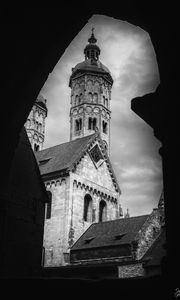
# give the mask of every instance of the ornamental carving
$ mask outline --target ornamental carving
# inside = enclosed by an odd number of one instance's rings
[[[74,117],[76,114],[77,116],[77,112],[76,108],[73,112]]]
[[[83,108],[81,107],[78,112],[80,115],[83,111]]]
[[[92,111],[92,107],[88,106],[86,108],[86,112],[91,113]]]
[[[102,113],[102,115],[105,116],[106,114],[105,110],[103,108]]]
[[[94,108],[94,113],[99,113],[100,109],[97,107]]]

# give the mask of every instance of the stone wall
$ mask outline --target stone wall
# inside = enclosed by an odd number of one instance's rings
[[[87,153],[82,159],[80,164],[77,167],[75,173],[83,178],[88,180],[92,182],[92,183],[96,183],[96,185],[103,187],[104,191],[104,193],[108,193],[108,191],[118,194],[117,193],[115,190],[114,184],[113,184],[111,176],[110,176],[108,168],[105,161],[97,170],[89,155]]]
[[[111,220],[119,218],[119,193],[117,193],[114,186],[106,164],[105,162],[97,169],[94,165],[89,155],[90,154],[86,154],[79,164],[74,172],[70,174],[70,180],[72,188],[71,205],[72,208],[71,213],[71,217],[69,214],[69,231],[70,237],[68,242],[71,247],[72,245],[93,222],[99,222],[99,204],[102,199],[106,202],[107,208],[106,220]],[[92,222],[87,222],[83,219],[84,205],[84,199],[87,194],[91,196],[92,200],[93,219]]]
[[[121,259],[124,261],[130,257],[131,256],[131,252],[130,245],[117,246],[119,245],[111,247],[106,247],[92,248],[86,249],[72,250],[71,253],[71,262],[74,263],[78,263],[76,262],[83,263],[83,261],[87,261],[86,262],[89,260],[90,261],[94,260],[95,261],[98,259],[113,259],[113,257],[115,261],[117,259]]]
[[[161,216],[162,212],[157,208],[155,208],[151,214],[149,216],[142,228],[139,232],[137,237],[136,238],[138,242],[136,254],[136,259],[141,259],[142,257],[146,252],[160,233],[161,225]]]
[[[52,195],[51,218],[45,220],[44,237],[45,257],[44,262],[44,266],[58,266],[64,263],[63,256],[66,234],[65,230],[66,224],[67,213],[68,195],[69,177],[65,178],[62,178],[55,181],[46,182],[46,186],[47,190],[51,191]]]
[[[82,159],[74,171],[70,172],[68,177],[49,181],[45,183],[46,189],[52,192],[52,201],[51,218],[45,220],[44,239],[45,254],[44,265],[47,266],[57,266],[66,264],[68,255],[71,247],[93,222],[99,222],[99,204],[101,200],[105,201],[107,209],[106,220],[111,220],[119,218],[119,194],[115,189],[114,185],[105,161],[99,168],[96,168],[88,153],[82,158]],[[92,212],[93,216],[91,221],[85,221],[83,217],[84,209],[84,199],[87,194],[92,197]]]

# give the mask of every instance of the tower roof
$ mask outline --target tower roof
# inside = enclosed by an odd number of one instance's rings
[[[72,69],[72,74],[70,78],[69,86],[71,86],[71,80],[77,76],[75,75],[77,75],[89,72],[92,73],[100,74],[106,78],[112,85],[113,81],[113,80],[110,72],[108,68],[99,60],[99,56],[101,51],[99,47],[96,44],[97,40],[94,35],[94,28],[92,28],[92,33],[89,39],[88,40],[89,44],[87,44],[84,50],[85,58],[85,60],[79,63],[73,68]]]
[[[96,65],[92,64],[91,60],[89,58],[88,60],[78,63],[73,69],[72,73],[74,73],[78,70],[90,71],[106,73],[110,73],[109,69],[103,64],[99,61],[98,60]]]
[[[84,50],[85,58],[90,58],[94,60],[98,60],[101,50],[100,49],[96,44],[97,40],[94,35],[94,28],[92,28],[92,32],[91,36],[88,40],[89,44],[87,45],[86,46]]]

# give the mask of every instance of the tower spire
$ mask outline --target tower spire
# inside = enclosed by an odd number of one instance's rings
[[[94,27],[92,27],[91,32],[92,30],[91,36],[88,40],[88,41],[90,44],[94,44],[98,41],[97,40],[94,35]]]
[[[99,59],[100,49],[96,43],[97,39],[94,35],[94,28],[92,28],[90,38],[89,36],[88,43],[84,50],[85,60],[77,64],[72,70],[72,74],[70,77],[69,86],[71,89],[71,97],[70,120],[70,140],[72,140],[93,134],[98,131],[108,154],[110,153],[110,125],[111,113],[110,109],[111,91],[113,80],[107,67],[103,65]]]
[[[90,38],[88,40],[89,44],[87,45],[86,46],[84,50],[85,57],[86,61],[87,59],[91,59],[91,63],[93,63],[99,60],[100,50],[100,49],[96,44],[97,40],[94,35],[94,28],[93,26],[91,30],[92,32]]]
[[[26,121],[25,126],[31,145],[34,151],[42,150],[45,137],[45,119],[47,116],[47,112],[46,99],[40,94],[39,94],[28,117]]]

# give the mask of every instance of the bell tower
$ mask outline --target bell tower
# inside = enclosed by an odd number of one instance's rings
[[[47,116],[47,112],[46,101],[40,93],[36,100],[30,113],[25,124],[25,127],[32,147],[34,151],[38,151],[43,149],[43,146],[45,134],[45,119]]]
[[[94,27],[92,33],[84,50],[85,59],[83,62],[79,63],[72,69],[72,73],[70,77],[69,86],[71,89],[71,98],[70,121],[70,140],[72,140],[92,134],[97,130],[98,130],[109,155],[110,151],[110,125],[111,113],[110,109],[111,91],[113,80],[107,67],[100,62],[99,57],[101,50],[96,44],[97,40],[94,35]]]

